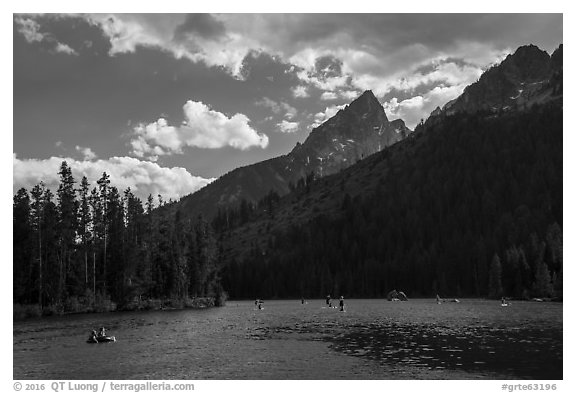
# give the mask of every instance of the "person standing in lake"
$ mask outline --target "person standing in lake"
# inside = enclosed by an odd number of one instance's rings
[[[331,304],[331,295],[329,295],[331,294],[327,295],[326,300],[326,304],[328,307],[332,307]]]
[[[339,304],[340,308],[340,311],[344,311],[344,300],[343,296],[340,296]]]

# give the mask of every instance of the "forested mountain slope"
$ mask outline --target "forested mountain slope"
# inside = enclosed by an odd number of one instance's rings
[[[478,108],[474,111],[459,111],[426,125],[426,132],[416,133],[405,140],[369,157],[335,175],[306,183],[285,198],[261,201],[259,209],[244,215],[235,225],[227,225],[222,219],[216,222],[228,262],[224,285],[233,297],[325,296],[328,292],[353,296],[382,296],[392,289],[402,289],[411,295],[497,296],[504,295],[518,297],[562,295],[562,90],[549,84],[548,99],[517,110],[499,111]]]
[[[355,296],[383,296],[391,289],[400,288],[412,295],[450,294],[456,296],[489,294],[489,272],[494,259],[499,259],[498,263],[503,290],[493,289],[509,296],[552,296],[552,278],[558,291],[561,286],[562,264],[562,108],[554,103],[543,107],[534,106],[530,111],[494,117],[482,113],[457,115],[419,135],[372,156],[339,174],[317,181],[279,201],[273,210],[261,209],[245,225],[222,232],[229,263],[224,285],[233,297],[248,297],[324,296],[329,292]]]

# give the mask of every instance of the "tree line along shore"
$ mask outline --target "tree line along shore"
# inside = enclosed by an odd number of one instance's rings
[[[13,213],[13,293],[15,318],[78,312],[218,306],[224,304],[226,295],[220,283],[217,242],[210,224],[199,216],[196,220],[183,220],[179,214],[167,214],[171,201],[165,202],[159,194],[156,200],[151,194],[144,203],[128,189],[121,194],[105,172],[92,189],[87,178],[83,177],[78,186],[65,160],[59,169],[60,183],[55,194],[41,182],[29,191],[21,187],[14,196]]]

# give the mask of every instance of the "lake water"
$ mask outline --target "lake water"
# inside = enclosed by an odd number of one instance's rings
[[[13,379],[562,379],[562,303],[514,302],[508,307],[501,307],[498,301],[464,299],[459,303],[436,304],[433,299],[419,299],[402,302],[346,299],[346,312],[325,308],[324,300],[309,300],[305,306],[299,301],[265,301],[263,310],[256,310],[253,302],[228,302],[226,307],[212,309],[75,315],[14,322],[13,333]],[[105,326],[118,342],[107,344],[86,344],[89,331]]]

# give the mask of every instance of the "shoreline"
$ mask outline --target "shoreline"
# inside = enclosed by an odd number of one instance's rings
[[[162,311],[168,311],[190,309],[200,309],[226,306],[226,300],[218,306],[216,297],[196,297],[198,298],[178,299],[149,299],[145,301],[135,302],[119,307],[113,303],[106,307],[89,308],[70,311],[56,311],[50,307],[40,310],[37,304],[26,305],[18,304],[13,304],[13,321],[21,321],[36,318],[48,318],[54,316],[59,316],[85,314],[95,314],[121,312]],[[506,301],[523,302],[563,303],[563,298],[538,298],[524,299],[509,297],[505,297]],[[494,299],[479,297],[459,297],[459,302],[466,302],[466,300],[484,300],[497,302],[501,299]],[[414,297],[402,302],[409,302],[412,300],[429,300],[435,304],[437,300],[433,297]],[[289,301],[300,302],[301,298],[286,298],[282,299],[275,298],[271,299],[263,299],[266,301]],[[385,298],[361,298],[347,297],[346,301],[359,299],[380,300],[392,301]],[[305,304],[317,301],[323,303],[325,298],[305,298]],[[252,302],[253,299],[225,299],[230,302]],[[451,298],[442,298],[442,303],[452,303],[455,301]]]
[[[218,305],[216,297],[195,297],[197,298],[175,299],[150,299],[143,301],[131,302],[119,308],[115,303],[111,302],[105,306],[101,305],[94,305],[74,310],[69,310],[65,311],[52,306],[48,306],[42,309],[36,304],[13,304],[13,321],[21,321],[36,318],[48,318],[54,316],[59,316],[85,314],[93,314],[123,312],[158,311],[165,311],[189,309],[199,309],[217,307],[225,305],[225,301]]]

